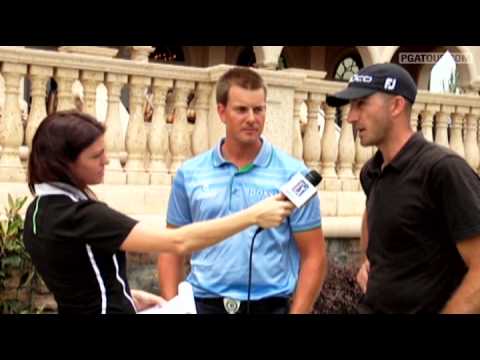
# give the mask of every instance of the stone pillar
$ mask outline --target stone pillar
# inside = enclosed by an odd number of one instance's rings
[[[453,107],[441,105],[440,111],[436,115],[436,128],[435,143],[449,148],[448,133],[448,126],[449,114],[453,111]]]
[[[429,141],[433,141],[433,115],[437,109],[433,109],[435,108],[427,103],[426,108],[422,114],[422,133],[427,140]]]
[[[324,104],[325,120],[325,124],[321,143],[322,149],[322,174],[324,178],[323,184],[325,189],[330,191],[331,190],[335,191],[340,189],[340,185],[338,181],[336,170],[335,168],[338,156],[338,145],[336,137],[336,125],[335,120],[336,112],[336,108],[325,105]]]
[[[144,62],[148,62],[149,58],[149,55],[155,50],[154,47],[150,46],[131,46],[130,48],[131,60]]]
[[[320,94],[308,93],[307,106],[308,111],[307,120],[307,124],[303,139],[304,149],[304,160],[307,167],[320,171],[321,145],[321,139],[319,131],[318,120],[320,105],[322,103],[324,96]]]
[[[73,101],[72,88],[74,81],[78,78],[79,74],[79,70],[71,69],[57,68],[55,72],[55,79],[57,83],[58,89],[57,95],[58,99],[57,111],[71,110],[75,108]]]
[[[31,91],[32,101],[26,129],[26,144],[31,149],[33,137],[42,120],[47,116],[46,101],[46,85],[48,81],[53,75],[53,68],[48,67],[32,65],[29,70],[31,82]]]
[[[350,108],[350,105],[346,105],[341,108],[342,118],[342,122],[341,133],[338,146],[339,150],[339,154],[338,175],[341,181],[342,189],[344,191],[356,191],[358,187],[353,172],[353,165],[355,158],[355,146],[353,134],[352,124],[348,123],[347,119]]]
[[[463,138],[462,134],[463,130],[464,114],[458,113],[458,107],[452,115],[452,126],[451,131],[450,148],[463,158],[465,158],[465,150]]]
[[[465,158],[471,167],[477,171],[479,164],[479,149],[477,139],[477,133],[478,125],[477,123],[478,119],[477,115],[473,112],[468,112],[466,116],[466,121],[465,144]]]
[[[196,95],[197,99],[195,105],[196,117],[194,129],[192,135],[192,151],[194,156],[204,152],[209,149],[208,135],[208,127],[207,123],[208,119],[209,101],[211,93],[213,88],[213,84],[207,83],[199,83],[196,90]]]
[[[151,160],[149,168],[150,176],[150,183],[156,185],[171,185],[171,175],[168,174],[168,170],[166,162],[166,158],[169,148],[169,138],[166,123],[166,99],[168,90],[173,86],[173,80],[154,78],[153,83],[153,103],[154,109],[151,126],[148,138],[148,148],[151,155]]]
[[[371,146],[362,146],[360,140],[360,136],[357,134],[355,142],[355,162],[354,169],[355,177],[359,180],[361,170],[364,165],[374,154],[374,148]],[[359,182],[358,184],[358,190],[362,190]]]
[[[108,93],[108,102],[107,113],[105,122],[106,128],[105,140],[107,153],[110,161],[106,168],[104,182],[110,184],[126,184],[126,174],[121,164],[120,159],[125,150],[125,136],[121,122],[120,115],[120,97],[121,89],[128,80],[128,76],[119,74],[107,73],[106,78],[106,85]]]
[[[26,181],[26,174],[22,166],[20,159],[19,149],[23,142],[24,134],[19,103],[18,98],[19,98],[20,78],[26,74],[27,70],[27,66],[23,64],[17,64],[4,62],[2,66],[2,72],[5,83],[5,105],[2,118],[0,120],[0,145],[2,149],[0,156],[0,181]]]
[[[307,92],[296,91],[294,95],[294,122],[293,135],[292,154],[294,157],[302,161],[303,161],[303,143],[301,131],[300,121],[300,117],[301,107],[305,100],[307,96]]]
[[[256,59],[256,66],[259,68],[263,68],[272,70],[276,70],[278,63],[283,47],[284,46],[254,46],[253,49],[255,53]]]
[[[187,115],[187,102],[189,93],[194,89],[194,82],[188,81],[176,81],[175,86],[175,118],[170,139],[170,150],[172,157],[172,163],[170,169],[171,173],[175,174],[178,169],[189,156],[191,152],[191,140],[188,132]]]
[[[425,107],[424,104],[416,103],[414,105],[413,103],[411,114],[411,119],[410,123],[411,127],[414,132],[417,132],[418,127],[419,123],[418,119],[419,115],[424,108]]]
[[[84,106],[83,111],[87,113],[96,118],[97,118],[96,109],[96,96],[97,88],[98,84],[104,80],[104,75],[102,72],[90,71],[81,71],[81,80],[84,90]]]
[[[150,83],[150,79],[142,76],[131,76],[129,84],[130,88],[130,117],[127,130],[126,147],[128,154],[127,162],[125,168],[127,175],[127,184],[139,184],[144,185],[149,183],[149,176],[145,169],[145,160],[147,149],[146,145],[147,141],[147,136],[144,121],[144,117],[143,106],[145,90]]]

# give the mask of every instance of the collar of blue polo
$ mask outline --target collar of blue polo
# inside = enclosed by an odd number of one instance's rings
[[[248,169],[242,168],[243,172],[249,171],[253,166],[267,167],[271,159],[273,149],[271,143],[269,142],[262,136],[261,138],[262,144],[260,151],[253,162],[251,164],[247,165]],[[219,167],[225,164],[231,163],[223,157],[221,150],[222,146],[225,142],[225,138],[222,138],[220,142],[217,145],[213,152],[213,163],[215,167]]]

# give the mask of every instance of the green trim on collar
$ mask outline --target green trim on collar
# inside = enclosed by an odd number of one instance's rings
[[[246,165],[238,170],[237,174],[240,174],[249,172],[254,166],[254,164],[252,163],[247,165]]]

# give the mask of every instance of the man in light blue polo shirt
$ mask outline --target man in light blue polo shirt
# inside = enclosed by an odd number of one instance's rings
[[[266,110],[266,90],[263,80],[255,71],[245,68],[235,68],[226,72],[220,79],[217,86],[217,100],[219,116],[226,126],[226,136],[216,147],[186,162],[176,173],[168,206],[167,221],[169,227],[178,227],[198,221],[221,217],[245,208],[279,192],[280,187],[298,172],[308,173],[304,164],[274,147],[261,135],[264,127]],[[260,232],[254,243],[251,276],[251,313],[310,313],[319,293],[326,274],[326,258],[325,243],[321,227],[319,197],[314,197],[304,206],[294,211],[287,221],[278,227]],[[186,279],[193,287],[198,313],[244,313],[246,309],[245,302],[248,296],[250,246],[257,227],[252,227],[234,236],[228,241],[194,253],[191,257],[191,271]],[[185,260],[177,255],[163,254],[159,256],[158,273],[163,296],[168,299],[176,295],[178,283],[183,280],[183,265]]]

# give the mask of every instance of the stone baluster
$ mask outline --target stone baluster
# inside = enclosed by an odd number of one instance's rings
[[[424,137],[429,141],[433,141],[433,116],[434,112],[431,105],[427,104],[425,109],[422,114],[422,125],[421,123],[422,128],[421,130]]]
[[[0,119],[0,144],[2,151],[0,154],[0,181],[26,181],[26,174],[22,166],[20,159],[19,149],[22,144],[24,136],[24,131],[21,118],[21,112],[19,104],[20,78],[27,73],[27,66],[22,64],[4,63],[2,66],[2,74],[4,78],[5,88],[5,103],[3,115]]]
[[[104,182],[111,184],[126,184],[127,180],[127,176],[122,167],[120,159],[125,150],[125,136],[120,117],[120,96],[122,87],[128,82],[128,76],[119,74],[107,73],[106,78],[106,85],[108,93],[108,102],[107,113],[105,122],[106,128],[105,141],[107,153],[110,161],[106,168]]]
[[[126,147],[128,154],[127,162],[125,168],[127,175],[127,184],[148,184],[149,180],[149,176],[145,169],[145,162],[147,147],[146,148],[147,138],[146,129],[144,121],[144,111],[143,107],[146,87],[150,85],[150,79],[142,76],[131,76],[129,81],[130,99],[130,116],[127,130],[126,143]]]
[[[305,100],[307,96],[307,92],[302,92],[296,91],[294,97],[294,109],[293,122],[294,120],[293,136],[292,155],[296,158],[303,161],[303,143],[302,139],[300,119],[301,107]]]
[[[440,110],[436,115],[436,124],[435,143],[449,148],[448,133],[448,126],[449,114],[453,111],[453,107],[441,105]]]
[[[79,76],[79,70],[71,69],[57,68],[55,72],[55,79],[57,83],[58,87],[57,94],[58,102],[57,107],[57,111],[71,110],[75,108],[74,101],[73,103],[72,87],[74,82]]]
[[[471,115],[475,117],[477,121],[477,144],[479,148],[479,152],[480,150],[480,122],[479,124],[480,118],[480,107],[472,107],[470,110]],[[480,164],[479,162],[479,167],[477,170],[478,173],[480,173]],[[479,160],[480,158],[480,153],[479,155]]]
[[[188,157],[191,151],[191,139],[188,131],[187,114],[187,106],[188,96],[194,87],[194,82],[186,81],[176,81],[175,86],[175,103],[174,108],[175,114],[175,118],[170,138],[170,150],[172,157],[172,163],[170,169],[171,173],[175,173],[182,164]]]
[[[166,99],[168,90],[173,86],[173,80],[155,78],[153,81],[153,103],[154,109],[151,126],[148,138],[148,148],[151,155],[151,160],[149,168],[150,176],[150,183],[157,185],[171,185],[171,175],[168,174],[166,159],[169,148],[169,138],[166,123]]]
[[[335,166],[337,161],[338,153],[338,146],[336,130],[336,124],[335,120],[336,116],[336,108],[327,106],[324,102],[324,112],[325,114],[324,129],[321,142],[322,154],[321,158],[322,170],[322,174],[324,178],[322,189],[330,190],[331,191],[340,190],[341,185],[338,180]]]
[[[26,129],[26,143],[31,150],[31,148],[33,137],[38,127],[42,121],[47,115],[46,102],[46,85],[48,81],[53,75],[53,68],[47,67],[32,65],[29,70],[31,85],[31,95],[32,99],[30,112],[28,118]]]
[[[450,143],[450,148],[463,158],[465,158],[465,148],[463,138],[463,130],[464,114],[458,112],[458,106],[452,115],[451,114],[452,120],[451,136]]]
[[[477,120],[477,115],[469,111],[469,108],[466,113],[466,118],[465,147],[465,159],[471,167],[477,171],[479,164],[479,150],[477,138],[477,133],[478,127]]]
[[[367,161],[373,156],[375,152],[375,148],[372,146],[365,146],[361,145],[360,138],[358,134],[357,134],[355,142],[355,158],[354,173],[356,178],[359,179],[360,174],[361,170]]]
[[[196,93],[195,114],[196,112],[195,124],[192,135],[192,151],[193,155],[197,155],[203,153],[209,149],[208,135],[208,123],[207,125],[208,118],[209,102],[211,94],[213,88],[213,84],[207,83],[199,83],[196,89]]]
[[[81,81],[83,86],[84,92],[84,104],[83,111],[87,113],[96,118],[97,118],[96,107],[96,93],[98,84],[104,80],[104,73],[95,71],[81,71]]]
[[[319,129],[318,118],[320,109],[320,105],[324,96],[310,93],[307,100],[307,124],[304,135],[303,140],[304,151],[303,154],[305,163],[309,168],[319,170],[321,151],[321,139]]]
[[[418,119],[419,115],[424,108],[424,104],[416,103],[412,105],[411,118],[410,124],[413,131],[416,132],[418,128],[419,122],[418,124]]]
[[[350,108],[350,105],[346,105],[341,108],[341,115],[342,121],[341,132],[338,147],[339,151],[338,166],[338,176],[340,179],[343,192],[344,191],[356,191],[358,187],[353,171],[353,166],[355,158],[355,145],[353,133],[352,124],[348,123],[347,119]]]

